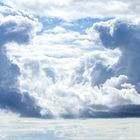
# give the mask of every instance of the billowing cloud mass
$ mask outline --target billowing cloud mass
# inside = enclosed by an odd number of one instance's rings
[[[98,24],[94,25],[94,27],[99,33],[100,38],[103,44],[106,48],[112,49],[119,48],[119,49],[121,52],[122,53],[120,58],[119,59],[119,60],[114,67],[114,74],[117,75],[124,74],[128,76],[130,82],[134,84],[139,88],[140,78],[140,72],[139,74],[140,68],[139,64],[140,54],[139,55],[140,47],[139,48],[140,41],[140,24],[137,20],[137,23],[131,23],[131,21],[130,20],[126,21],[121,21],[118,20],[114,21],[108,22],[104,24]]]
[[[139,7],[137,7],[138,1],[130,1],[126,2],[122,0],[118,1],[112,1],[108,0],[106,4],[109,7],[105,7],[103,1],[80,1],[76,0],[62,1],[59,3],[56,1],[41,1],[37,3],[35,0],[30,1],[12,1],[10,2],[6,2],[9,6],[2,4],[0,10],[0,68],[0,107],[17,113],[22,116],[52,118],[72,118],[121,117],[140,117],[140,75],[139,73],[140,69],[139,62],[140,56],[139,51],[140,37],[140,20],[136,11],[139,11]],[[88,25],[82,24],[78,19],[83,19]],[[124,18],[124,11],[128,16]],[[115,8],[111,8],[113,4]],[[100,19],[100,17],[104,17],[104,19]],[[92,25],[89,24],[92,20]],[[63,21],[68,20],[72,22]],[[95,18],[94,20],[90,18]]]
[[[17,78],[20,74],[20,70],[18,66],[17,65],[12,63],[7,57],[6,54],[6,50],[5,45],[10,42],[15,42],[19,44],[24,44],[28,43],[31,37],[31,33],[33,29],[32,21],[31,21],[25,17],[23,17],[17,14],[18,15],[13,16],[9,15],[5,16],[2,15],[1,21],[0,24],[0,68],[0,107],[5,109],[9,109],[15,112],[20,113],[25,116],[39,116],[39,112],[36,110],[39,110],[39,107],[38,107],[34,104],[34,100],[27,94],[29,93],[20,93],[19,89],[18,88],[19,84],[18,83]]]

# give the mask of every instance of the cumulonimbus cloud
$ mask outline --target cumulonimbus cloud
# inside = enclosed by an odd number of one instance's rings
[[[139,70],[140,70],[139,63],[139,48],[140,38],[139,40],[140,25],[138,21],[137,22],[130,20],[115,19],[103,22],[94,23],[92,27],[83,33],[68,30],[63,27],[56,28],[41,32],[36,34],[38,24],[34,17],[15,11],[9,15],[9,7],[0,17],[1,18],[0,27],[0,68],[1,66],[0,75],[0,106],[1,108],[10,110],[14,112],[19,113],[23,116],[38,117],[57,117],[70,118],[81,117],[85,118],[104,117],[129,117],[140,116],[139,110],[140,100],[139,87],[140,77]],[[89,46],[83,46],[87,44]]]

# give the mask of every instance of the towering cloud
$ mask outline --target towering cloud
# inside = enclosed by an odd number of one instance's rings
[[[139,50],[140,52],[140,23],[138,22],[133,22],[130,20],[115,20],[100,24],[98,24],[94,25],[95,30],[98,31],[101,41],[105,48],[112,49],[118,48],[121,52],[121,56],[119,59],[118,63],[114,66],[113,71],[114,71],[114,75],[119,75],[123,74],[128,76],[130,82],[137,86],[137,88],[139,88],[140,78],[140,65],[139,61],[140,57]]]
[[[32,35],[32,31],[34,27],[33,25],[33,21],[32,21],[27,18],[17,14],[17,15],[12,16],[10,15],[6,15],[8,16],[0,15],[2,16],[0,24],[0,107],[2,108],[11,110],[15,112],[19,113],[24,116],[39,116],[39,109],[35,104],[34,99],[31,97],[30,97],[28,93],[20,93],[18,81],[17,79],[20,74],[20,70],[18,66],[10,61],[6,55],[6,49],[5,45],[8,43],[13,42],[20,44],[19,45],[28,43],[29,42]]]

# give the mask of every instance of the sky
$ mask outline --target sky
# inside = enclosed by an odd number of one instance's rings
[[[140,117],[140,61],[140,20],[139,16],[140,10],[140,1],[138,0],[109,0],[29,0],[0,0],[0,109],[12,112],[20,116],[25,117],[50,118],[106,118],[131,117]]]

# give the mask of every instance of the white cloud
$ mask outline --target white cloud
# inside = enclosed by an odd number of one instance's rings
[[[118,51],[99,50],[97,47],[91,46],[96,42],[96,37],[92,40],[94,34],[90,32],[84,34],[73,31],[68,30],[61,27],[56,27],[50,30],[45,31],[40,35],[35,36],[32,41],[29,45],[19,45],[12,43],[7,44],[7,53],[10,58],[13,62],[19,66],[21,74],[18,79],[19,79],[20,90],[23,92],[27,92],[35,99],[37,104],[42,108],[41,112],[43,116],[53,116],[57,117],[64,116],[62,117],[71,116],[80,116],[81,110],[79,113],[79,109],[84,110],[84,106],[89,107],[85,103],[92,99],[92,94],[96,94],[90,84],[92,83],[92,69],[96,66],[97,60],[106,66],[108,65],[112,66],[117,60]],[[82,42],[86,40],[93,42],[93,44],[89,44],[91,51],[84,49],[89,47]],[[108,59],[112,56],[112,60]],[[113,58],[115,54],[116,58]],[[68,99],[71,98],[71,100]]]
[[[54,1],[48,0],[29,0],[31,1],[23,0],[11,0],[7,2],[9,3],[15,7],[15,8],[24,10],[34,14],[37,15],[45,16],[50,17],[55,17],[62,18],[62,19],[70,21],[71,20],[89,17],[94,18],[98,17],[96,18],[102,17],[100,18],[111,17],[121,16],[125,17],[128,16],[139,15],[139,13],[140,9],[138,5],[140,4],[139,1],[135,0],[134,1],[116,0],[99,0],[101,1],[95,0],[69,0],[65,1],[63,0],[59,1],[53,0]]]

